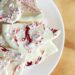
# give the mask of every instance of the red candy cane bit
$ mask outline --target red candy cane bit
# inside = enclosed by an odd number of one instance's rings
[[[50,30],[54,33],[55,33],[59,30],[53,28]]]
[[[17,44],[17,46],[19,46],[17,37],[15,35],[14,40]]]
[[[28,43],[29,45],[32,41],[32,38],[31,40],[29,33],[27,36]]]
[[[27,62],[26,66],[31,66],[32,65],[32,61],[28,62]]]
[[[32,41],[32,37],[31,39],[29,32],[30,28],[27,26],[26,25],[24,32],[25,30],[25,38],[22,38],[22,41],[26,41],[24,40],[27,39],[29,45]]]
[[[1,50],[5,52],[10,51],[8,50],[2,46],[0,46]]]
[[[30,29],[27,25],[25,35],[28,41],[28,43],[31,43],[32,42],[32,38],[30,36],[29,31]]]

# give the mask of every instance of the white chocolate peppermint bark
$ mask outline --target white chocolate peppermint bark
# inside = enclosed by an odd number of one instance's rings
[[[18,65],[22,62],[21,59],[26,58],[21,56],[23,55],[24,57],[24,55],[13,50],[13,51],[9,49],[2,46],[0,46],[0,73],[1,75],[21,75],[21,73],[22,67],[20,71],[19,69],[19,73],[16,72],[16,74],[15,73],[15,69],[17,65]]]
[[[25,68],[29,66],[41,63],[46,57],[55,53],[59,50],[58,49],[56,46],[52,41],[57,38],[60,34],[60,30],[59,30],[56,28],[54,28],[50,27],[47,21],[47,20],[44,16],[44,15],[39,9],[37,5],[37,4],[36,0],[1,0],[0,3],[0,21],[7,22],[7,24],[3,24],[1,28],[2,28],[0,32],[1,36],[0,34],[0,75],[22,75],[22,73],[24,69]]]
[[[41,40],[41,36],[43,32],[43,28],[42,24],[41,24],[38,26],[36,27],[36,23],[31,23],[33,24],[18,24],[8,25],[4,25],[4,27],[2,27],[7,29],[5,31],[3,28],[3,35],[6,41],[12,48],[19,49],[21,46],[21,49],[25,49],[26,47],[32,43],[36,43],[40,38]],[[42,30],[40,31],[38,31],[38,30],[39,27],[39,30]],[[40,27],[39,26],[41,26],[41,29],[40,28]],[[34,37],[33,38],[33,36],[34,36]],[[7,37],[8,37],[8,38],[7,39]]]
[[[3,53],[4,56],[1,56],[0,54],[1,60],[1,62],[4,58],[4,60],[0,66],[4,65],[3,66],[5,67],[2,67],[0,71],[3,70],[5,70],[3,71],[7,73],[3,75],[10,75],[8,74],[13,75],[21,75],[25,66],[26,69],[26,66],[30,66],[35,64],[39,64],[41,62],[49,55],[51,55],[57,52],[59,50],[57,48],[51,41],[47,40],[45,41],[44,39],[44,43],[37,48],[35,49],[37,50],[33,50],[30,54],[30,52],[25,51],[25,53],[20,53],[15,50],[10,49],[6,48],[5,48],[2,46],[0,46],[0,53]]]
[[[2,54],[0,54],[1,56],[4,55],[2,56],[6,58],[4,59],[10,62],[11,62],[7,67],[7,69],[11,69],[8,71],[6,69],[7,75],[11,74],[12,75],[20,75],[22,72],[24,68],[24,67],[29,66],[36,64],[38,64],[44,60],[47,56],[55,53],[58,51],[57,47],[54,45],[51,39],[55,37],[52,37],[56,34],[54,33],[58,31],[57,30],[48,28],[47,24],[44,23],[46,22],[43,22],[40,20],[36,21],[33,22],[32,20],[30,23],[19,23],[3,25],[2,34],[3,32],[2,36],[3,34],[4,39],[12,49],[8,49],[7,47],[7,49],[2,46],[1,47],[1,51],[3,52],[0,52]],[[15,37],[17,38],[14,38]]]
[[[4,24],[3,27],[2,31],[3,35],[3,36],[5,40],[11,48],[17,49],[20,50],[20,49],[23,50],[31,50],[29,49],[33,50],[33,47],[35,47],[41,44],[41,41],[42,43],[44,39],[48,39],[51,40],[56,38],[57,36],[58,35],[60,34],[56,34],[58,31],[57,29],[53,30],[55,29],[50,29],[47,24],[47,23],[44,18],[35,18],[35,20],[31,19],[30,19],[29,23],[27,20],[27,23],[22,23],[8,24]],[[24,18],[22,21],[24,22]]]
[[[21,15],[21,13],[20,8],[19,8],[16,0],[1,0],[0,3],[0,22],[3,21],[1,22],[13,23],[17,21],[17,19],[18,21]]]
[[[19,7],[21,10],[22,15],[25,16],[34,16],[40,14],[40,11],[37,5],[37,4],[36,0],[17,0]]]

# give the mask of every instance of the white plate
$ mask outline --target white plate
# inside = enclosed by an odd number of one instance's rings
[[[55,40],[54,41],[54,42],[58,48],[59,49],[58,53],[55,54],[48,57],[45,61],[40,64],[36,66],[30,67],[28,69],[24,70],[23,75],[49,75],[47,74],[51,75],[50,74],[54,69],[59,61],[60,58],[62,54],[64,45],[64,26],[61,15],[60,14],[58,9],[52,0],[38,0],[39,5],[40,7],[44,12],[44,13],[48,20],[50,26],[51,25],[53,27],[58,27],[61,31],[61,35]]]

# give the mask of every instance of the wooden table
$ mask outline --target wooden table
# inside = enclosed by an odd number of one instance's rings
[[[63,54],[59,63],[54,71],[51,75],[75,75],[75,0],[55,0],[55,2],[57,5],[59,9],[62,14],[65,26],[66,38],[65,46]]]

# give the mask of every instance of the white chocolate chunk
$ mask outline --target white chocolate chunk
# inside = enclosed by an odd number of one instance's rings
[[[40,14],[40,11],[37,5],[36,0],[17,0],[19,6],[21,10],[23,16],[32,16]]]
[[[20,17],[21,16],[21,12],[17,4],[16,0],[2,0],[0,3],[0,21],[9,23],[13,23],[17,21]]]

